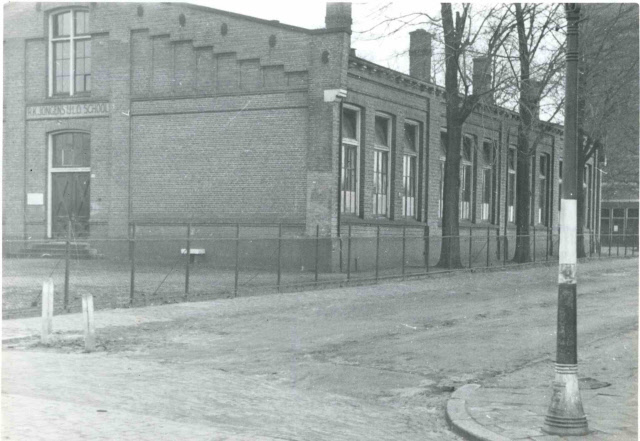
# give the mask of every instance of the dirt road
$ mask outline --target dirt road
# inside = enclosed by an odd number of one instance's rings
[[[39,439],[31,428],[40,424],[56,426],[60,417],[54,409],[67,410],[65,439],[263,439],[311,440],[370,439],[436,440],[459,439],[448,431],[444,419],[444,404],[454,387],[473,381],[488,381],[501,373],[515,371],[535,361],[554,356],[556,316],[556,267],[511,271],[452,275],[405,283],[193,303],[121,311],[142,317],[138,326],[107,326],[99,330],[99,352],[83,355],[78,334],[61,334],[59,343],[47,349],[30,340],[3,348],[3,392],[14,410],[27,405],[38,418],[22,421],[18,415],[8,414],[11,433],[26,436],[10,439]],[[589,351],[589,343],[630,333],[638,324],[638,259],[595,261],[579,265],[579,351]],[[80,428],[72,416],[84,414],[92,424]],[[153,314],[162,314],[162,320],[153,321]]]

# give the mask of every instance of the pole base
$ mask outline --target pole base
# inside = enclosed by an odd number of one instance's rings
[[[550,403],[542,430],[547,434],[565,436],[572,436],[585,435],[589,433],[587,419],[584,413],[579,388],[577,372],[577,365],[555,364],[555,380],[553,383],[553,390]]]

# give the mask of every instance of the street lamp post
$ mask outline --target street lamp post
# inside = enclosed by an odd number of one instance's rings
[[[577,371],[577,280],[576,276],[577,264],[576,239],[577,223],[577,147],[578,63],[578,23],[580,12],[580,4],[565,4],[567,25],[565,131],[563,191],[561,197],[559,260],[558,297],[557,353],[552,394],[543,429],[546,433],[558,435],[584,435],[588,433],[588,426],[580,395]]]

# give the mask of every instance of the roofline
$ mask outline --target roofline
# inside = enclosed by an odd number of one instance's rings
[[[164,4],[166,4],[186,7],[191,9],[218,14],[249,21],[280,28],[292,31],[310,34],[327,32],[328,30],[323,28],[317,29],[310,29],[282,23],[276,20],[268,20],[246,15],[214,8],[206,6],[193,4],[184,2],[169,2]],[[329,30],[330,33],[337,30]]]
[[[422,89],[432,89],[436,95],[444,95],[446,89],[442,86],[423,80],[375,63],[355,55],[350,55],[348,60],[363,63],[397,76],[401,77],[407,81],[419,84]],[[515,117],[520,118],[518,113],[507,108],[492,104],[488,104],[478,103],[481,105],[492,108],[499,112],[505,112]],[[564,126],[560,124],[544,121],[540,121],[541,124],[548,129],[553,129],[564,132]]]

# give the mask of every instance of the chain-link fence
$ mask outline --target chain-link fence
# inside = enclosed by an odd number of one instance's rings
[[[443,244],[455,242],[429,232],[429,228],[391,227],[349,228],[338,238],[322,237],[318,228],[315,235],[305,235],[301,227],[282,225],[252,228],[230,225],[188,225],[153,227],[132,224],[128,239],[54,240],[3,240],[3,317],[35,316],[40,314],[42,283],[51,277],[55,287],[54,311],[80,311],[83,292],[93,294],[96,309],[123,307],[264,294],[317,288],[373,283],[383,280],[411,278],[434,273],[512,265],[517,241],[516,234],[503,234],[496,227],[463,229],[458,237],[460,266],[450,269],[439,266]],[[532,230],[528,237],[522,237],[521,244],[528,243],[531,262],[557,260],[558,234],[547,230]],[[586,256],[611,257],[636,256],[638,238],[608,242],[605,248],[592,233],[584,237]]]

